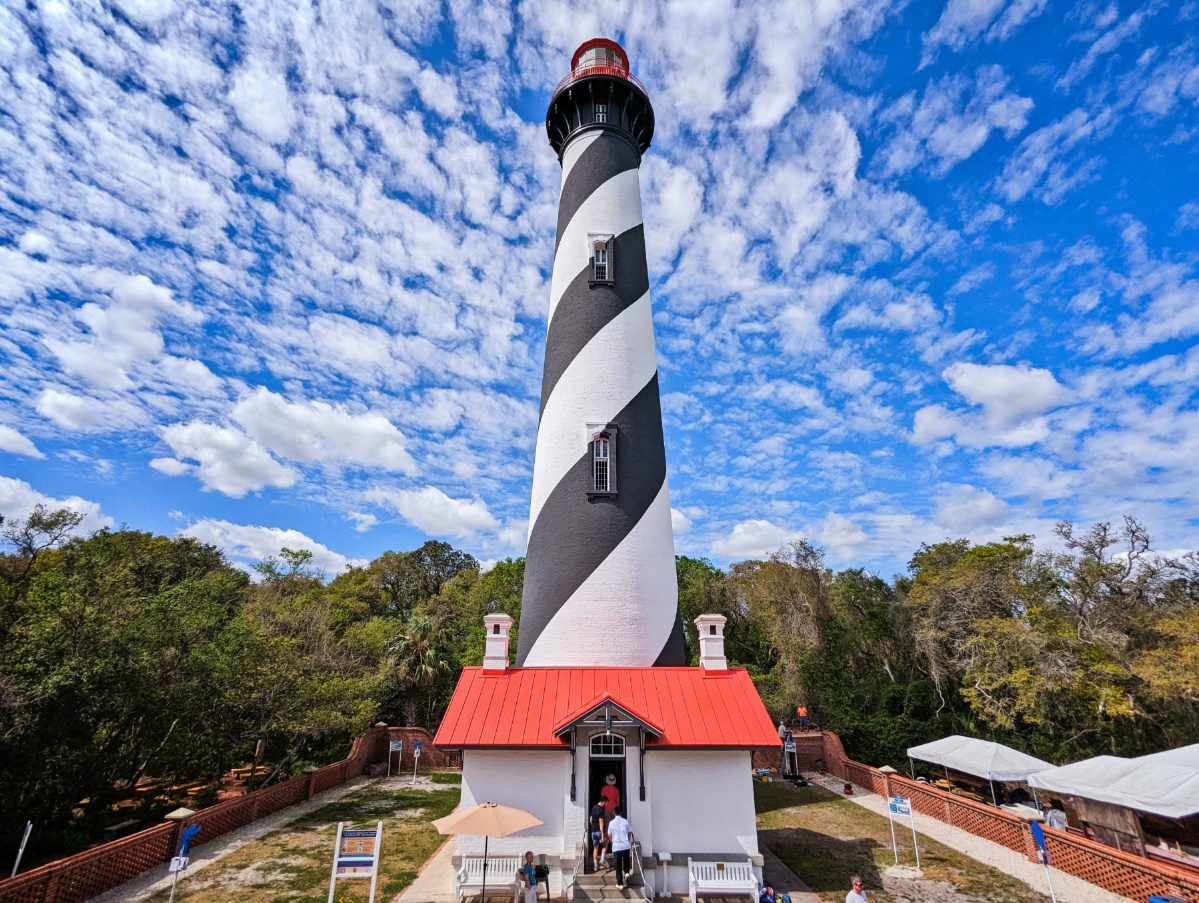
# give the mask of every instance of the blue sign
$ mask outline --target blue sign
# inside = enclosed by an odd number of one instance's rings
[[[196,824],[192,824],[182,834],[178,853],[178,857],[187,857],[189,853],[190,843],[193,837],[201,830],[201,826]]]
[[[1050,865],[1050,859],[1045,840],[1045,836],[1041,824],[1037,821],[1031,822],[1031,831],[1036,845],[1042,856],[1042,860],[1046,865]]]
[[[910,817],[911,813],[910,800],[901,796],[897,795],[889,799],[889,808],[891,813]]]

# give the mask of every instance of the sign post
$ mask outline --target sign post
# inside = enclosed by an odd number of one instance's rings
[[[892,838],[893,846],[893,852],[896,866],[898,864],[898,858],[897,843],[894,822],[894,815],[897,810],[897,805],[894,799],[888,800],[888,816]]]
[[[413,785],[415,785],[417,774],[417,767],[419,758],[421,753],[422,745],[422,741],[414,741],[414,772],[412,782]]]
[[[389,750],[387,766],[387,776],[390,776],[392,754],[399,752],[401,763],[402,761],[402,751],[403,741],[402,740],[391,740],[389,743]]]
[[[335,843],[334,858],[328,897],[328,903],[333,903],[336,883],[339,879],[362,878],[370,878],[370,885],[368,903],[374,903],[378,873],[378,868],[382,836],[383,822],[379,821],[375,829],[367,831],[344,831],[344,822],[339,822]]]
[[[31,821],[28,821],[23,835],[12,871],[11,877],[15,877],[17,873],[22,856],[31,832],[32,825]]]
[[[784,744],[784,754],[787,765],[787,774],[796,774],[798,771],[796,753],[796,746],[795,742],[791,740],[787,740]]]
[[[916,866],[919,871],[920,864],[917,838],[914,823],[914,817],[911,806],[911,802],[909,798],[905,798],[899,795],[894,795],[889,802],[889,813],[909,816],[913,838],[913,845],[916,861]],[[896,860],[898,863],[897,850],[896,850]]]
[[[1038,821],[1033,821],[1030,826],[1032,834],[1038,850],[1038,857],[1043,863],[1045,867],[1048,886],[1052,902],[1056,903],[1056,898],[1052,883],[1050,868],[1050,856],[1045,841],[1043,829]]]

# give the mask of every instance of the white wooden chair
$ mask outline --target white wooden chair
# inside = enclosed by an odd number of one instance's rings
[[[704,894],[750,896],[756,902],[759,895],[759,883],[755,874],[752,861],[748,859],[743,863],[739,862],[694,861],[688,857],[688,869],[689,891],[691,903],[697,903],[697,895]]]
[[[498,857],[488,855],[487,860],[487,888],[504,889],[512,890],[514,903],[518,903],[520,889],[517,877],[521,864],[521,858],[516,856]],[[483,891],[483,856],[464,855],[461,866],[455,875],[455,897],[458,903],[462,903],[463,897],[470,893]]]

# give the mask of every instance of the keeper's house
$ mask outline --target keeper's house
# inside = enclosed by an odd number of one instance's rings
[[[493,802],[528,810],[545,824],[489,843],[489,857],[519,855],[530,849],[550,867],[550,893],[569,897],[587,856],[586,815],[611,774],[638,843],[646,884],[658,893],[687,894],[687,860],[752,864],[760,880],[762,859],[758,849],[752,783],[752,752],[781,748],[777,733],[745,669],[727,667],[723,649],[724,617],[708,614],[697,619],[702,654],[700,667],[509,667],[508,635],[512,620],[507,615],[488,615],[485,665],[465,670],[434,740],[435,747],[463,752],[462,807]],[[459,836],[454,862],[456,872],[466,857],[483,855],[483,837]]]

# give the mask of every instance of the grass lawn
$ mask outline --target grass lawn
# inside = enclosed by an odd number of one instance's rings
[[[855,873],[862,876],[870,903],[1023,903],[1040,896],[1024,883],[918,834],[923,878],[894,878],[882,872],[894,863],[888,819],[820,787],[797,788],[782,782],[754,785],[760,842],[777,855],[824,901],[842,903],[849,888],[849,877]],[[905,819],[896,821],[900,865],[914,866],[910,823]]]
[[[382,819],[383,837],[376,901],[388,901],[413,881],[419,868],[445,839],[428,822],[450,813],[459,802],[460,788],[448,785],[459,782],[461,776],[433,774],[433,779],[448,786],[434,791],[380,786],[374,782],[224,856],[209,866],[180,880],[175,900],[193,903],[276,903],[323,903],[327,899],[337,821],[346,821],[346,830],[372,828]],[[339,880],[335,900],[344,903],[368,900],[369,879]],[[149,898],[153,901],[167,901],[170,892],[165,890]]]

